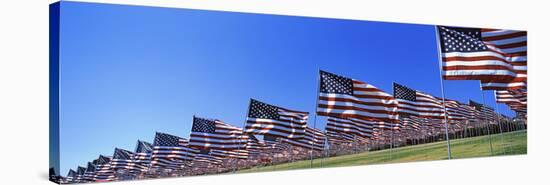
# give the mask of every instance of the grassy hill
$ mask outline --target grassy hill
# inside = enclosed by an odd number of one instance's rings
[[[316,168],[323,167],[336,167],[362,165],[374,164],[395,163],[436,160],[447,159],[447,147],[445,141],[426,144],[394,148],[391,152],[389,149],[377,151],[367,152],[321,159],[315,159],[312,166]],[[452,158],[466,158],[491,156],[489,136],[480,136],[471,138],[451,140],[451,144]],[[499,134],[491,135],[493,147],[493,156],[502,155],[514,155],[527,153],[527,131],[515,131],[517,132],[504,133],[502,140]],[[259,172],[310,168],[310,160],[304,160],[295,162],[259,167],[238,171],[238,173]]]

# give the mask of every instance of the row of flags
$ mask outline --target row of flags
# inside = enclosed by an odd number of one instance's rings
[[[443,124],[466,124],[476,122],[495,122],[502,118],[490,107],[471,100],[467,103],[449,99],[445,99],[393,82],[393,93],[386,92],[364,81],[324,71],[319,71],[319,88],[316,115],[326,117],[327,123],[324,131],[308,126],[309,113],[266,103],[255,99],[251,99],[243,128],[231,125],[220,120],[193,116],[193,123],[189,139],[165,133],[156,132],[153,144],[143,141],[138,141],[135,152],[116,148],[112,156],[100,155],[98,159],[89,162],[87,167],[78,167],[76,171],[71,169],[65,179],[70,182],[110,181],[116,179],[125,178],[124,174],[130,178],[140,175],[145,176],[150,173],[181,172],[191,169],[203,169],[222,166],[261,156],[267,156],[297,148],[310,154],[326,150],[327,146],[353,142],[368,143],[373,140],[387,141],[386,131],[417,130],[427,127],[431,129],[441,129]],[[527,107],[526,74],[526,32],[449,27],[437,26],[441,57],[442,78],[448,80],[479,80],[482,90],[495,90],[496,103],[505,103],[517,112],[525,112]],[[258,139],[256,135],[264,135],[263,140]]]

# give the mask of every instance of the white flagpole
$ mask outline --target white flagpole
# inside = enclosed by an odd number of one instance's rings
[[[316,95],[317,93],[316,99],[315,106],[314,118],[314,123],[313,127],[314,129],[316,128],[317,116],[317,112],[319,99],[320,91],[320,82],[321,84],[320,77],[320,70],[318,67],[318,71],[317,76],[318,74],[317,88]],[[314,142],[312,142],[310,149],[310,168],[313,168],[313,152]]]
[[[241,144],[239,144],[243,138],[246,132],[245,133],[245,128],[246,124],[250,111],[250,106],[252,99],[250,99],[247,108],[247,113],[245,119],[243,123],[242,130],[243,128],[241,136],[239,138],[238,148],[239,152],[243,152],[239,150],[241,149],[240,148]],[[239,158],[237,157],[236,156],[235,161],[236,161],[234,165],[233,173],[236,173],[236,169],[238,165],[238,162]],[[247,160],[248,158],[250,156],[247,156]],[[247,148],[243,149],[246,150],[246,149]]]
[[[493,151],[492,140],[491,132],[489,126],[489,122],[488,115],[481,112],[486,103],[485,98],[484,91],[483,93],[482,84],[480,80],[480,90],[482,95],[482,99],[483,103],[480,112],[484,115],[486,123],[487,133],[489,138],[490,146],[490,151],[491,155],[493,155]]]
[[[494,96],[495,104],[495,109],[497,116],[496,115],[497,119],[497,123],[499,127],[500,133],[500,135],[501,145],[505,145],[504,140],[503,133],[502,124],[500,120],[500,113],[498,108],[498,104],[496,94],[496,90],[493,92],[495,92]],[[507,152],[507,147],[505,147],[504,150],[504,154],[508,153]]]
[[[434,25],[436,36],[437,47],[438,59],[439,66],[440,76],[439,74],[440,79],[440,83],[442,98],[442,103],[444,112],[445,130],[446,138],[447,142],[448,158],[449,159],[451,159],[451,150],[449,136],[448,129],[447,112],[445,102],[444,88],[442,67],[441,53],[441,49],[439,35],[438,27]]]

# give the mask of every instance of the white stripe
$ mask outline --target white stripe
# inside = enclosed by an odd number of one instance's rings
[[[348,114],[359,115],[367,117],[381,118],[396,119],[397,119],[397,115],[393,115],[376,113],[370,113],[361,111],[351,110],[330,109],[328,109],[324,108],[320,108],[319,107],[318,112],[330,113],[343,114]]]
[[[339,94],[331,93],[320,93],[319,95],[320,97],[335,98],[344,98],[358,101],[362,102],[373,103],[382,103],[390,105],[395,104],[398,102],[394,99],[390,100],[374,98],[358,98],[354,96],[348,95]]]
[[[504,35],[512,34],[520,31],[512,30],[503,30],[505,29],[501,30],[485,31],[481,32],[482,37],[488,37]]]
[[[471,76],[484,75],[503,76],[514,76],[517,74],[509,70],[445,70],[444,72],[444,76],[460,76],[467,75]]]
[[[527,36],[523,36],[519,37],[515,37],[507,39],[496,40],[492,41],[484,41],[484,42],[497,45],[501,45],[515,43],[527,41]]]
[[[396,107],[375,106],[364,105],[362,104],[357,104],[349,102],[333,101],[331,101],[319,100],[319,105],[327,105],[332,106],[330,105],[341,106],[347,106],[361,108],[369,110],[377,110],[388,111],[392,112],[396,111]]]
[[[526,61],[528,57],[524,56],[506,57],[498,53],[491,51],[483,51],[481,52],[446,52],[442,53],[442,56],[445,57],[476,57],[491,56],[500,58],[510,62],[522,61]]]

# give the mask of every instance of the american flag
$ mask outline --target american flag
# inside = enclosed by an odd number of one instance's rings
[[[325,128],[327,132],[336,133],[342,133],[356,135],[359,137],[368,138],[372,137],[373,129],[373,127],[378,124],[375,122],[361,120],[359,119],[351,118],[345,119],[347,118],[341,118],[329,117],[327,120],[327,124]]]
[[[338,132],[330,130],[326,130],[326,134],[328,142],[330,145],[334,144],[338,145],[343,144],[347,144],[355,141],[355,135],[346,133]],[[373,135],[374,137],[374,132]]]
[[[472,115],[472,107],[468,105],[462,104],[461,102],[454,100],[446,99],[445,101],[448,117],[449,122],[454,123],[460,123],[470,119]]]
[[[497,103],[503,103],[508,105],[512,110],[519,111],[525,110],[526,112],[527,106],[527,91],[525,90],[498,90],[500,91],[495,91],[495,95]]]
[[[477,118],[481,120],[483,120],[494,121],[496,118],[496,113],[495,113],[493,108],[487,106],[477,102],[470,100],[469,102],[470,106],[475,107],[473,108],[477,111],[475,113]]]
[[[183,168],[188,165],[190,161],[192,161],[197,153],[200,151],[195,149],[190,148],[187,140],[183,138],[176,136],[164,133],[157,132],[154,139],[152,156],[151,157],[151,164],[153,168],[167,169],[174,170],[178,170]]]
[[[300,111],[292,110],[264,103],[257,100],[251,99],[246,123],[245,132],[252,134],[259,134],[263,135],[267,134],[290,138],[300,138],[305,136],[305,129],[307,125],[308,113]]]
[[[93,180],[97,182],[111,181],[114,180],[114,172],[112,168],[110,163],[111,161],[111,157],[100,155],[98,159],[97,160],[95,174]]]
[[[94,180],[93,179],[95,173],[96,167],[92,162],[88,162],[86,170],[84,174],[84,179],[86,182],[90,182]]]
[[[193,124],[189,144],[191,147],[205,149],[231,150],[244,149],[246,145],[248,139],[248,135],[243,135],[243,131],[242,128],[236,127],[223,122],[219,120],[213,120],[197,117],[193,117]]]
[[[418,131],[422,129],[422,121],[418,118],[414,116],[402,116],[400,117],[401,125],[405,128],[411,130]]]
[[[223,163],[222,158],[214,156],[207,154],[197,154],[194,158],[192,167],[197,168],[208,168],[220,166]]]
[[[439,98],[433,96],[426,93],[420,92],[399,84],[394,83],[394,96],[398,101],[398,112],[402,114],[408,114],[419,117],[424,118],[444,119],[444,112],[443,105]]]
[[[389,94],[371,85],[364,82],[330,73],[324,71],[320,71],[320,86],[319,99],[317,111],[317,115],[344,118],[354,118],[367,121],[378,120],[393,123],[397,122],[398,118],[397,107],[397,101]]]
[[[86,168],[84,167],[78,166],[77,169],[77,173],[76,182],[84,182],[84,177],[86,170]]]
[[[151,161],[151,156],[153,151],[153,147],[150,143],[143,141],[138,140],[135,151],[134,156],[134,161],[136,165],[136,166],[140,171],[145,172],[147,171],[150,165]]]
[[[250,134],[248,137],[248,141],[246,147],[247,152],[248,150],[249,155],[257,155],[267,152],[265,151],[269,149],[269,146],[263,141],[261,141],[254,136],[255,135]]]
[[[473,28],[463,28],[438,26],[442,57],[443,77],[448,80],[482,80],[482,90],[492,90],[519,89],[526,88],[527,68],[527,33],[524,31],[504,30]]]
[[[265,138],[264,136],[264,141],[268,146],[271,153],[279,153],[290,150],[292,146],[291,145],[287,143],[283,143],[281,140],[283,139],[281,138],[272,137],[270,138]]]
[[[111,168],[116,171],[118,170],[122,170],[126,171],[130,173],[134,173],[139,172],[139,170],[136,166],[135,162],[134,161],[134,153],[130,151],[118,148],[115,148],[114,155],[113,153],[113,158],[111,161]]]
[[[66,180],[69,182],[74,182],[76,180],[77,176],[76,170],[75,172],[73,169],[70,169],[67,175]]]
[[[288,143],[294,146],[300,147],[308,149],[314,149],[312,150],[322,151],[324,148],[326,136],[325,135],[321,130],[307,127],[306,129],[306,133],[305,137],[296,139],[281,138],[281,141],[284,142]]]
[[[211,149],[210,151],[210,155],[222,158],[230,158],[243,159],[247,159],[248,157],[248,152],[246,149],[230,150],[223,150]]]

